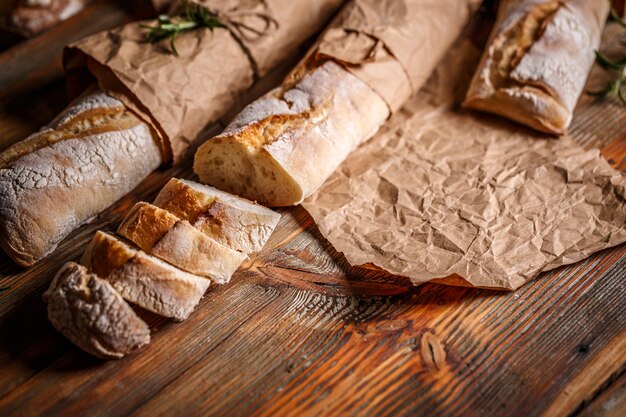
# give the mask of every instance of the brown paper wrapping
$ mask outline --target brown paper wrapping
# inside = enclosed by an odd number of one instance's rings
[[[428,78],[448,47],[460,33],[474,10],[479,6],[480,0],[355,0],[346,6],[327,30],[323,33],[311,55],[315,57],[329,57],[342,64],[351,72],[365,82],[385,100],[392,112],[398,110],[412,94],[416,92]]]
[[[353,153],[319,191],[303,204],[315,220],[322,234],[354,265],[373,265],[390,273],[409,277],[416,284],[436,279],[450,284],[513,290],[537,276],[540,272],[578,261],[597,251],[626,241],[626,176],[610,167],[597,150],[585,151],[570,138],[548,139],[507,122],[461,112],[455,109],[454,103],[461,100],[478,57],[478,52],[467,45],[457,49],[442,62],[427,87],[408,103],[376,137]]]
[[[136,22],[89,37],[67,48],[64,59],[71,94],[81,90],[90,79],[89,74],[96,78],[101,88],[120,99],[143,118],[152,124],[162,137],[166,156],[172,155],[176,163],[199,133],[206,125],[219,119],[254,82],[257,77],[262,77],[274,66],[294,53],[297,47],[323,27],[344,0],[205,0],[197,2],[210,9],[231,16],[238,15],[238,21],[261,31],[267,29],[263,19],[256,17],[255,13],[267,14],[275,20],[276,25],[253,39],[237,37],[225,28],[199,29],[179,35],[176,41],[179,57],[169,53],[168,40],[155,44],[145,43],[145,31]]]

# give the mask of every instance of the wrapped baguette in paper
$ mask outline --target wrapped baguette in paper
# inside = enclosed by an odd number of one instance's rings
[[[240,96],[252,86],[255,80],[267,74],[270,69],[293,54],[300,45],[318,31],[334,14],[344,0],[303,0],[296,2],[289,0],[197,0],[188,2],[205,8],[216,15],[229,28],[202,28],[179,35],[176,39],[177,56],[169,51],[169,39],[156,43],[146,43],[146,30],[134,23],[84,39],[68,48],[64,60],[71,92],[80,91],[86,81],[96,80],[99,86],[131,108],[154,126],[161,137],[167,156],[172,155],[176,163],[201,130],[224,115]]]
[[[478,1],[472,0],[355,0],[348,3],[337,18],[324,33],[307,57],[279,87],[246,107],[220,135],[204,143],[195,154],[194,169],[201,181],[270,206],[285,206],[297,204],[316,190],[352,151],[375,133],[391,113],[399,109],[408,98],[421,87],[438,61],[461,32]]]
[[[581,260],[593,253],[626,241],[626,175],[611,168],[596,150],[585,151],[568,136],[555,140],[545,140],[512,124],[489,118],[476,118],[455,109],[469,81],[467,74],[478,60],[478,52],[468,43],[454,49],[441,63],[427,87],[390,120],[383,131],[352,154],[322,188],[303,203],[324,237],[354,265],[365,265],[410,278],[416,284],[432,281],[449,284],[513,290],[534,278],[541,272]]]
[[[135,22],[88,37],[65,50],[65,62],[70,89],[75,93],[83,91],[87,85],[96,82],[101,91],[93,91],[75,102],[47,127],[0,154],[0,245],[19,265],[28,266],[50,253],[71,231],[99,213],[135,187],[162,162],[178,161],[199,132],[225,114],[238,98],[273,67],[293,55],[301,44],[320,30],[339,8],[343,0],[213,0],[200,3],[223,21],[227,28],[200,28],[177,36],[176,43],[178,57],[170,52],[168,40],[157,43],[146,42],[146,31]]]
[[[601,35],[610,7],[610,2],[605,0],[502,0],[499,6],[498,17],[483,56],[464,103],[466,107],[498,114],[543,132],[558,134],[564,133],[572,120],[573,112],[595,58],[594,51],[598,49]]]

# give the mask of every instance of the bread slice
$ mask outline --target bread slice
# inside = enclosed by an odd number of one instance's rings
[[[135,205],[118,228],[118,233],[133,242],[143,250],[168,262],[188,272],[212,279],[216,283],[222,284],[228,282],[235,271],[248,256],[221,244],[207,236],[191,225],[188,221],[180,219],[167,211],[145,202],[140,202]]]
[[[93,238],[82,258],[81,263],[94,273],[110,282],[113,287],[127,300],[159,315],[181,321],[186,319],[192,312],[210,285],[210,280],[187,273],[139,250],[111,235],[98,231]]]
[[[150,342],[150,332],[146,323],[140,319],[132,309],[108,282],[88,272],[86,268],[69,261],[58,272],[43,297],[48,304],[48,318],[55,328],[76,345],[87,352],[102,358],[120,358],[145,345]]]
[[[181,179],[173,178],[163,187],[153,204],[164,209],[181,219],[189,221],[194,227],[218,242],[233,249],[249,254],[261,250],[274,230],[280,219],[279,214],[263,206],[235,196],[212,187],[194,182]]]
[[[295,85],[288,85],[274,90],[247,106],[220,135],[204,143],[195,153],[194,170],[201,182],[269,206],[286,206],[298,204],[317,189],[355,148],[374,134],[389,116],[389,110],[383,99],[362,81],[332,61],[308,71]]]

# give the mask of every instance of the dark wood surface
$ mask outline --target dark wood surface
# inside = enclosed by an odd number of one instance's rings
[[[514,293],[431,285],[414,287],[405,279],[349,266],[321,236],[304,209],[283,209],[280,225],[263,251],[244,265],[229,284],[211,289],[190,318],[181,325],[144,313],[153,331],[153,342],[138,354],[116,361],[99,361],[79,351],[50,326],[41,296],[58,267],[65,261],[77,259],[95,229],[112,230],[134,202],[151,199],[171,176],[193,178],[188,160],[180,166],[156,171],[136,190],[69,237],[52,256],[28,270],[17,268],[4,254],[0,255],[0,286],[9,288],[0,293],[0,415],[34,416],[281,415],[576,416],[626,416],[626,245],[605,250],[582,262],[547,273]],[[128,18],[117,6],[101,5],[44,35],[0,53],[0,150],[47,123],[66,103],[59,57],[60,47],[87,21],[111,26]],[[571,133],[586,148],[598,148],[616,169],[626,170],[626,110],[616,103],[582,99]],[[594,77],[604,76],[596,68]]]

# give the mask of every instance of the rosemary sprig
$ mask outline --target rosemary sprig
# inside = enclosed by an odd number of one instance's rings
[[[196,5],[191,5],[187,2],[184,15],[178,16],[160,15],[157,19],[157,25],[153,26],[142,24],[139,25],[148,31],[146,35],[147,41],[152,43],[157,42],[169,37],[171,50],[174,55],[178,56],[175,44],[176,37],[181,33],[204,27],[211,29],[216,28],[222,28],[226,27],[218,18],[217,16],[206,9]]]
[[[613,96],[618,98],[622,104],[626,106],[626,98],[622,90],[626,85],[626,55],[617,60],[612,60],[605,55],[598,51],[595,51],[596,58],[596,62],[604,69],[611,72],[617,73],[616,79],[608,82],[603,89],[596,91],[591,91],[587,92],[589,95],[601,97]],[[615,21],[621,26],[626,28],[626,22],[620,18],[614,8],[611,7],[610,18]],[[626,41],[620,41],[621,45],[626,46]]]

